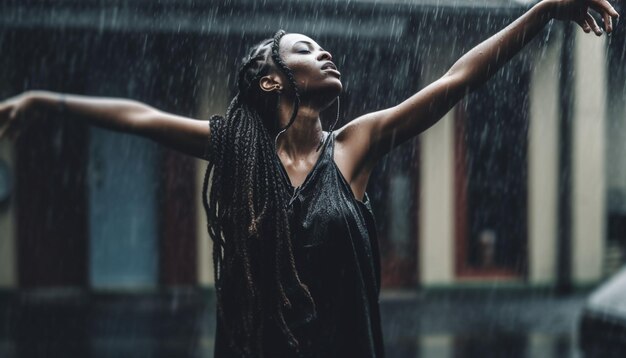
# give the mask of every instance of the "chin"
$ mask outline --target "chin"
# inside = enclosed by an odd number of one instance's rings
[[[326,91],[327,93],[328,91],[328,96],[334,99],[336,97],[340,95],[343,89],[343,85],[339,79],[338,78],[336,82],[331,85],[329,85]]]
[[[321,110],[323,110],[334,104],[337,97],[342,93],[343,87],[340,81],[337,81],[331,85],[326,86],[325,85],[323,89],[321,88],[313,92],[301,93],[301,99],[305,102],[312,103],[316,107],[317,107]]]

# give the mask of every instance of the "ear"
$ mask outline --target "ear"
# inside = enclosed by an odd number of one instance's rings
[[[267,75],[263,77],[259,80],[259,85],[262,90],[266,92],[269,92],[276,91],[279,93],[281,92],[283,87],[281,81],[281,80],[278,76],[271,74],[273,75]]]

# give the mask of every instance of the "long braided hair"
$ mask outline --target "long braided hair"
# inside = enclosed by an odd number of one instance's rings
[[[222,318],[230,346],[244,357],[262,357],[263,328],[267,326],[269,317],[277,324],[290,346],[297,350],[298,344],[285,319],[285,309],[291,309],[292,303],[286,295],[286,288],[297,291],[315,313],[315,305],[307,286],[301,282],[295,266],[287,206],[289,193],[283,184],[278,159],[275,149],[275,138],[292,124],[296,117],[300,101],[298,90],[292,73],[279,56],[279,44],[286,31],[279,30],[275,35],[253,46],[243,61],[237,77],[237,92],[226,111],[226,117],[212,116],[210,120],[211,138],[206,155],[208,162],[203,184],[203,203],[207,214],[208,230],[213,243],[213,256],[218,315]],[[277,119],[277,110],[280,93],[261,91],[258,81],[273,68],[269,58],[287,78],[295,94],[293,113],[287,126],[281,129]],[[261,49],[271,43],[271,52]]]

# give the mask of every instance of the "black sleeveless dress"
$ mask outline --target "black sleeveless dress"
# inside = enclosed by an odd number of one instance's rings
[[[277,160],[286,187],[291,196],[288,208],[291,222],[294,257],[300,280],[307,285],[316,305],[314,313],[305,303],[304,299],[289,295],[297,290],[287,288],[287,294],[295,309],[286,316],[286,321],[299,343],[300,353],[296,354],[279,333],[268,333],[264,343],[266,356],[283,358],[296,357],[361,357],[384,357],[384,352],[379,309],[380,275],[380,259],[374,217],[367,192],[362,202],[356,199],[349,185],[334,162],[333,155],[335,133],[327,134],[320,157],[300,187],[294,189],[282,164]],[[222,335],[218,316],[214,358],[236,357],[228,348],[227,340]]]

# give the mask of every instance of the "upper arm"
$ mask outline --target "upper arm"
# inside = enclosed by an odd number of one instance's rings
[[[422,132],[434,124],[448,112],[462,97],[467,89],[461,76],[445,75],[396,106],[363,115],[352,121],[339,130],[337,137],[355,163],[355,173],[359,172],[361,168],[371,168],[386,154],[394,148]]]
[[[209,121],[194,119],[169,113],[154,109],[142,114],[135,119],[135,129],[137,133],[152,139],[163,145],[181,152],[201,159],[205,159],[205,153],[210,137],[210,132]]]

